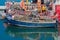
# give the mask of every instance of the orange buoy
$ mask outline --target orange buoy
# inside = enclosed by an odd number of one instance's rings
[[[2,19],[4,19],[6,17],[2,15]]]
[[[6,27],[9,25],[7,24],[9,23],[5,22],[2,24]]]

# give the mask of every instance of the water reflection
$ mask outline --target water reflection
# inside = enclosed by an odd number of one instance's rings
[[[29,33],[27,28],[25,28],[13,25],[8,25],[6,29],[6,33],[7,33],[11,36],[13,37],[20,36],[24,38],[25,39],[29,39],[30,40],[35,39],[39,39],[38,36],[39,38],[39,33],[31,32],[31,29]]]
[[[20,36],[21,37],[25,40],[55,40],[54,37],[55,35],[56,37],[56,30],[53,30],[53,28],[49,29],[51,28],[31,28],[21,27],[14,25],[8,25],[6,28],[6,34],[7,32],[10,36],[15,37]],[[43,30],[42,31],[42,29],[43,29]],[[48,31],[47,32],[47,30],[48,30]]]

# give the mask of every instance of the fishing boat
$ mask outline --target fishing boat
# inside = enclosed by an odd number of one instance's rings
[[[46,4],[42,3],[44,4],[41,4],[41,0],[37,0],[37,3],[29,2],[28,1],[29,0],[26,0],[26,2],[23,1],[25,0],[22,0],[22,1],[18,3],[17,2],[13,2],[9,5],[5,7],[8,7],[5,9],[9,12],[7,12],[5,17],[6,23],[15,25],[23,27],[56,27],[56,19],[52,18],[51,16],[55,15],[54,14],[53,7],[52,9],[53,4],[52,6],[53,2],[54,1],[50,1],[50,5],[49,3],[47,7]],[[9,2],[8,1],[8,3],[9,3]]]

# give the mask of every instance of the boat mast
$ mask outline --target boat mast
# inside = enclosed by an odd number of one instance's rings
[[[38,12],[40,12],[41,6],[41,0],[37,0]]]

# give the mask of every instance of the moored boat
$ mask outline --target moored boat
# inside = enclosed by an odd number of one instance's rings
[[[55,19],[50,16],[54,15],[54,13],[52,7],[54,5],[50,5],[52,4],[52,0],[50,3],[48,8],[46,5],[47,4],[41,4],[41,0],[40,1],[38,0],[37,3],[27,2],[29,1],[25,2],[23,1],[25,0],[23,0],[19,3],[12,3],[12,5],[10,5],[8,9],[8,13],[6,13],[6,19],[5,17],[6,22],[11,24],[20,26],[29,27],[56,27],[56,19]],[[51,8],[51,9],[50,10],[50,8]]]

